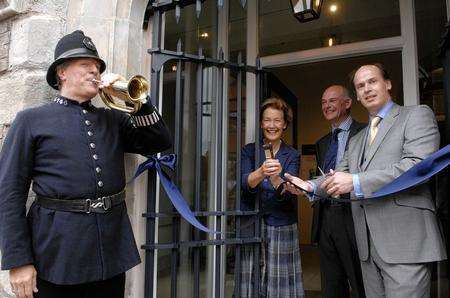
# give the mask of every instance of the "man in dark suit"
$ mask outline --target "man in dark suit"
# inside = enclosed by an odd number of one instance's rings
[[[313,206],[312,242],[319,244],[323,297],[349,297],[349,283],[352,289],[351,293],[352,297],[365,297],[360,265],[356,243],[350,204],[329,201],[316,201]],[[322,110],[324,118],[331,124],[332,131],[316,142],[316,150],[317,165],[326,173],[335,168],[336,164],[341,160],[349,139],[366,125],[354,121],[350,115],[352,101],[346,88],[339,85],[332,85],[325,90],[322,97]]]

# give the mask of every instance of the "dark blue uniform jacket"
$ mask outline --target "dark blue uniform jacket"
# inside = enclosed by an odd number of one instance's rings
[[[37,195],[64,200],[81,199],[93,199],[118,193],[125,187],[124,152],[149,155],[166,149],[171,146],[170,134],[160,116],[150,103],[144,105],[138,113],[132,116],[117,111],[94,107],[89,101],[82,104],[57,96],[53,102],[18,113],[7,134],[0,157],[0,248],[2,252],[2,270],[34,263],[40,278],[58,284],[76,284],[107,279],[131,268],[140,262],[125,203],[116,206],[109,212],[104,214],[92,213],[88,214],[57,211],[44,208],[33,203],[27,215],[25,205],[30,185]]]
[[[264,214],[264,219],[266,224],[272,226],[277,226],[290,225],[297,222],[297,197],[289,193],[285,193],[279,198],[275,197],[275,189],[268,178],[264,179],[256,188],[250,188],[248,184],[248,178],[249,174],[262,165],[265,159],[264,151],[261,143],[259,147],[260,155],[260,161],[257,167],[255,165],[255,143],[250,143],[243,147],[241,155],[241,172],[242,202],[244,210],[254,210],[254,201],[256,197],[256,193],[260,191],[261,197],[261,201],[262,207],[260,208]],[[279,150],[274,157],[278,159],[282,167],[281,178],[286,172],[297,177],[299,174],[299,169],[300,155],[298,151],[282,142]]]

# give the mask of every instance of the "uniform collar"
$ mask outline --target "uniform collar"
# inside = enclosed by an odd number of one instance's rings
[[[58,95],[54,98],[54,102],[61,105],[66,106],[79,106],[82,108],[86,109],[90,109],[94,107],[92,104],[91,100],[86,101],[82,103],[80,103],[76,101],[66,97],[59,95]]]

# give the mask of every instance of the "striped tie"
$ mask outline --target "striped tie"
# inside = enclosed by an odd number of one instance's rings
[[[372,144],[378,131],[378,126],[382,118],[378,116],[376,116],[371,120],[370,127],[369,144],[370,145]]]

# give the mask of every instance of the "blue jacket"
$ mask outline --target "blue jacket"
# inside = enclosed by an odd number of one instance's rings
[[[250,188],[248,184],[248,178],[249,174],[262,165],[265,159],[264,151],[261,143],[259,147],[260,153],[260,164],[255,168],[255,143],[251,143],[243,146],[241,157],[241,176],[242,198],[243,210],[254,210],[254,202],[258,191],[260,191],[262,207],[259,209],[263,212],[265,223],[272,226],[280,226],[293,224],[297,222],[297,196],[287,193],[278,198],[275,195],[275,189],[268,178],[264,179],[256,188]],[[282,142],[280,148],[275,157],[281,163],[282,169],[281,178],[285,173],[289,173],[298,177],[299,171],[300,155],[298,151]]]
[[[161,151],[171,146],[170,135],[163,121],[151,104],[147,104],[137,113],[131,117],[118,111],[94,107],[89,101],[81,104],[59,96],[51,103],[19,112],[9,130],[0,155],[0,248],[2,252],[2,270],[9,269],[28,264],[34,264],[40,278],[58,284],[76,284],[107,279],[131,268],[140,262],[125,203],[115,206],[107,213],[75,213],[50,210],[33,203],[26,218],[25,205],[30,184],[36,195],[64,200],[81,199],[94,199],[120,192],[125,186],[124,153],[128,152],[146,155]]]

